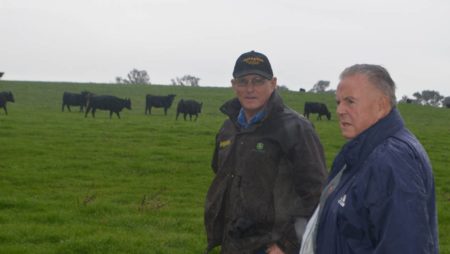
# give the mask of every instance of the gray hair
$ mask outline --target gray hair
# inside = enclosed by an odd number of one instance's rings
[[[389,98],[391,106],[394,107],[396,106],[396,102],[395,89],[396,88],[395,83],[388,72],[385,68],[379,65],[365,64],[356,64],[347,68],[341,73],[340,78],[341,80],[349,76],[357,74],[361,74],[366,76],[371,84],[381,91]]]

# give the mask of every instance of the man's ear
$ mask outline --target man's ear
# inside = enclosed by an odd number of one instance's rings
[[[271,85],[271,87],[275,90],[277,87],[277,78],[275,77],[273,77],[271,81],[270,79]]]
[[[380,96],[377,101],[377,107],[380,118],[382,118],[388,114],[391,110],[392,106],[391,108],[390,102],[388,97],[383,95],[384,96]]]

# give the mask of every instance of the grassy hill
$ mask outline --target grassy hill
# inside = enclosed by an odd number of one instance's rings
[[[230,88],[195,88],[191,87],[61,83],[0,81],[0,91],[9,90],[13,92],[16,102],[8,104],[8,116],[0,108],[0,253],[202,253],[206,244],[203,225],[203,208],[205,195],[213,175],[210,169],[210,161],[216,132],[225,118],[218,109],[223,102],[234,96]],[[450,211],[450,180],[448,171],[450,167],[449,151],[450,143],[450,110],[406,104],[400,104],[399,108],[408,126],[416,135],[428,151],[434,170],[439,213],[440,241],[441,253],[450,253]],[[122,119],[110,118],[107,111],[97,111],[95,119],[78,112],[78,108],[73,107],[71,112],[61,112],[61,99],[64,91],[77,92],[88,90],[97,94],[109,94],[132,99],[132,110],[121,111]],[[301,113],[305,101],[324,101],[333,113],[331,121],[312,119],[325,149],[328,167],[345,140],[341,137],[336,119],[334,97],[329,94],[315,94],[292,92],[281,92],[286,104]],[[202,101],[204,106],[198,121],[175,120],[175,105],[181,98]],[[170,93],[177,94],[174,104],[165,117],[162,109],[153,109],[152,115],[144,115],[145,94],[165,95]]]

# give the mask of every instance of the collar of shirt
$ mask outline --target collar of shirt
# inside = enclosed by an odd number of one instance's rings
[[[257,123],[261,122],[267,114],[266,110],[264,109],[263,109],[257,113],[248,121],[247,120],[245,116],[244,110],[245,109],[241,108],[237,119],[239,124],[242,128],[246,129],[252,126]]]

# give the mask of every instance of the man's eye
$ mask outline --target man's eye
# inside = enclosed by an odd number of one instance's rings
[[[238,79],[238,84],[240,85],[244,85],[248,84],[248,80],[244,79]]]
[[[256,85],[260,85],[264,83],[264,79],[263,79],[257,78],[259,79],[255,79],[251,82]]]

